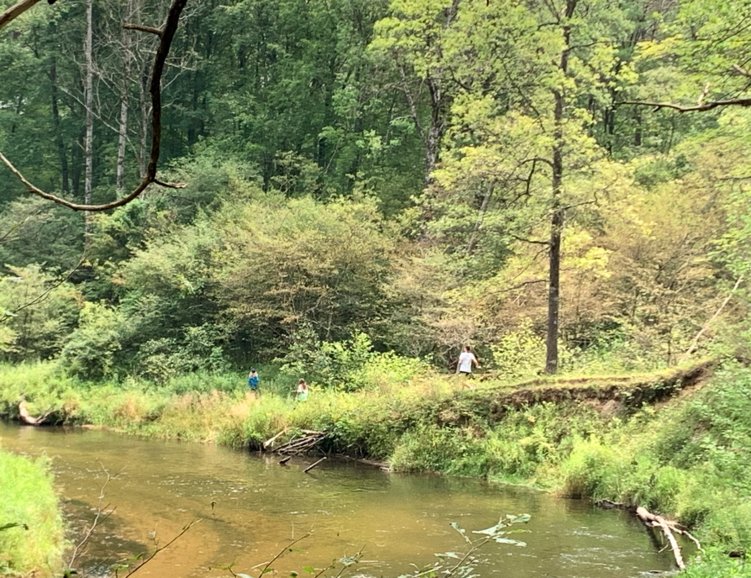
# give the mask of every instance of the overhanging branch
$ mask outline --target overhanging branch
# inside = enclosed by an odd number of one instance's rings
[[[160,41],[156,51],[150,77],[150,89],[152,110],[151,123],[151,146],[148,165],[140,183],[127,195],[112,202],[101,204],[83,204],[75,203],[42,190],[34,185],[0,152],[0,159],[6,166],[30,192],[43,198],[74,210],[94,212],[110,210],[127,204],[139,196],[150,184],[158,182],[157,177],[157,167],[160,154],[161,132],[161,79],[163,75],[165,65],[178,25],[181,14],[188,0],[173,0],[166,18],[159,35]],[[25,0],[8,11],[10,12],[24,4],[22,13],[39,0]]]
[[[617,105],[628,105],[652,107],[656,111],[664,108],[675,110],[681,113],[688,112],[699,112],[711,110],[716,108],[730,106],[751,107],[751,97],[743,97],[745,98],[725,99],[712,101],[695,105],[681,105],[676,103],[666,102],[634,101],[623,101],[615,103]]]
[[[25,12],[39,2],[39,0],[22,0],[8,9],[0,15],[0,29]]]
[[[122,28],[129,30],[134,30],[154,34],[160,37],[162,36],[162,30],[157,28],[145,26],[137,24],[128,23],[124,23]]]

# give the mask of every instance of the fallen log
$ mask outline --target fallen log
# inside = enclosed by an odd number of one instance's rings
[[[18,404],[19,417],[20,421],[25,424],[34,426],[38,426],[43,425],[45,421],[53,411],[49,411],[39,417],[35,417],[31,415],[24,399]]]
[[[288,430],[285,427],[282,431],[278,432],[278,433],[267,440],[263,442],[262,446],[263,450],[266,450],[273,445],[274,442]]]
[[[278,447],[275,451],[278,453],[300,453],[311,449],[325,437],[325,433],[319,432],[305,435],[294,439]]]
[[[304,469],[304,473],[307,473],[314,468],[327,459],[327,457],[325,456],[315,462]]]
[[[685,570],[685,565],[680,548],[674,534],[684,535],[688,538],[701,550],[698,540],[687,531],[679,527],[676,523],[658,515],[653,514],[641,506],[636,508],[636,516],[649,528],[660,528],[668,542],[672,550],[676,564],[680,570]]]

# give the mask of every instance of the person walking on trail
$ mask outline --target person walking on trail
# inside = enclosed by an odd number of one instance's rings
[[[309,389],[307,384],[304,379],[300,379],[297,386],[295,397],[296,401],[306,401],[308,397]]]
[[[469,345],[465,345],[464,349],[460,355],[458,360],[456,373],[468,376],[472,376],[472,369],[473,365],[479,369],[480,367],[479,363]]]
[[[259,388],[260,379],[256,369],[252,368],[248,376],[247,383],[249,391],[257,394],[260,393],[258,388]]]

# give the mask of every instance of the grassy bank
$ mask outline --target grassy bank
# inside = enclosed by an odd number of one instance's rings
[[[49,364],[0,369],[0,413],[9,418],[17,415],[17,402],[22,394],[36,413],[47,413],[61,423],[103,425],[142,435],[212,441],[240,448],[255,448],[281,430],[315,429],[327,432],[326,450],[387,461],[398,471],[429,471],[535,485],[568,496],[610,500],[667,514],[690,526],[702,542],[715,550],[691,569],[689,576],[751,576],[751,571],[723,553],[751,551],[751,369],[730,365],[715,371],[712,377],[693,368],[643,375],[543,380],[518,387],[498,380],[476,381],[472,390],[455,378],[424,373],[405,382],[380,379],[358,393],[314,389],[307,403],[295,403],[287,394],[287,386],[267,387],[259,398],[246,395],[243,378],[229,375],[193,376],[156,387],[146,383],[83,384],[61,375]]]
[[[42,577],[58,575],[61,568],[64,536],[62,520],[47,463],[43,460],[35,461],[0,451],[0,547],[0,576],[35,576]]]

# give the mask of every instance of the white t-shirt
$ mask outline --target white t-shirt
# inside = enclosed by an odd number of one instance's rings
[[[463,351],[459,357],[459,367],[458,371],[460,372],[471,373],[472,367],[473,362],[476,363],[476,359],[473,353],[467,351]]]

